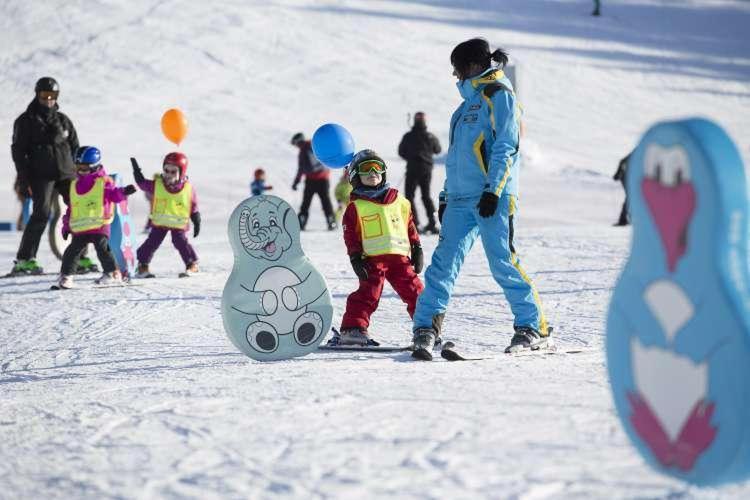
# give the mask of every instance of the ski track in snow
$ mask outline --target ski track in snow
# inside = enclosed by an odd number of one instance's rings
[[[145,1],[64,3],[0,3],[0,56],[7,78],[0,80],[0,150],[9,151],[11,122],[31,98],[29,87],[44,71],[60,78],[62,109],[73,118],[82,141],[102,146],[108,169],[130,175],[128,157],[136,155],[147,173],[155,172],[169,148],[157,128],[162,111],[174,105],[184,109],[192,127],[185,145],[205,224],[196,242],[202,273],[178,280],[182,265],[167,239],[151,264],[158,277],[130,287],[49,292],[54,276],[0,279],[0,499],[327,498],[749,498],[747,484],[702,490],[659,475],[645,464],[624,435],[613,409],[603,353],[604,318],[611,291],[628,251],[629,230],[611,227],[623,200],[620,186],[609,179],[618,162],[654,120],[702,114],[718,120],[736,140],[744,159],[750,158],[750,77],[749,4],[735,1],[606,1],[602,19],[590,19],[591,1],[513,0],[502,2],[295,0],[210,3]],[[430,127],[447,150],[449,116],[458,103],[447,57],[456,42],[478,34],[509,49],[520,65],[527,132],[516,240],[523,266],[535,281],[560,348],[583,349],[580,354],[508,357],[501,353],[511,336],[512,314],[490,274],[479,241],[466,261],[445,321],[445,333],[472,362],[412,362],[408,354],[317,353],[284,362],[255,363],[234,349],[223,332],[219,300],[234,259],[225,233],[228,214],[245,197],[251,169],[264,165],[275,193],[298,207],[301,193],[290,191],[297,157],[287,140],[297,129],[309,133],[323,121],[340,121],[352,131],[359,147],[374,147],[389,161],[389,180],[403,190],[403,165],[394,152],[408,112],[426,109]],[[329,283],[337,326],[355,282],[339,232],[326,232],[315,200],[302,246]],[[400,345],[410,340],[410,321],[400,300],[387,285],[371,330],[383,343]],[[11,265],[21,237],[0,232],[0,265]],[[139,193],[130,199],[135,224],[145,220],[147,203]],[[43,239],[38,259],[51,271],[59,266]],[[0,208],[2,220],[15,218],[16,204],[9,194]],[[444,180],[441,155],[433,177],[433,196]],[[438,237],[424,236],[423,245],[428,263]],[[0,186],[12,184],[12,168],[0,169]],[[94,277],[85,275],[76,280],[85,288]]]

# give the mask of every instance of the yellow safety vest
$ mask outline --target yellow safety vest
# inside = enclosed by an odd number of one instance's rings
[[[107,177],[100,177],[95,180],[94,184],[90,190],[83,194],[78,194],[76,190],[77,179],[72,182],[70,186],[70,193],[71,211],[69,223],[70,229],[73,234],[98,229],[113,222],[114,216],[114,210],[110,215],[105,217],[104,189]]]
[[[408,234],[408,224],[411,211],[410,202],[399,195],[395,202],[385,205],[362,199],[353,200],[357,211],[361,232],[363,251],[365,255],[370,256],[393,254],[408,256],[410,252],[410,246]]]
[[[167,191],[161,176],[157,174],[154,178],[154,192],[150,217],[152,224],[158,227],[174,229],[182,229],[187,226],[191,213],[192,186],[189,182],[185,181],[183,187],[179,192],[173,193]]]

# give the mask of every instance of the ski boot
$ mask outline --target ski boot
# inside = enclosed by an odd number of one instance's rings
[[[116,270],[110,273],[103,273],[101,277],[94,280],[94,283],[98,285],[106,285],[119,284],[123,283],[121,274],[119,270]]]
[[[138,266],[135,276],[137,278],[153,278],[156,276],[150,272],[149,269],[149,265],[147,264],[139,263]]]
[[[536,351],[547,347],[552,328],[550,326],[546,335],[541,335],[536,329],[529,327],[515,327],[515,333],[511,340],[511,344],[505,349],[505,353],[510,354],[526,350]]]
[[[95,272],[98,272],[99,270],[98,266],[88,257],[84,256],[79,259],[76,269],[76,274],[83,274]]]
[[[43,268],[37,263],[35,259],[29,259],[27,260],[21,259],[14,261],[14,266],[8,276],[36,275],[43,274]]]
[[[338,226],[338,225],[334,216],[327,216],[327,226],[329,231],[337,230]]]
[[[338,342],[338,346],[375,346],[380,345],[370,337],[366,329],[354,327],[352,328],[348,328],[342,329],[339,335]]]
[[[302,214],[298,214],[298,218],[301,232],[302,231],[304,231],[307,223],[308,217],[307,215]]]
[[[181,276],[188,277],[198,273],[199,271],[197,261],[195,261],[186,266],[186,268],[185,272],[180,275]]]
[[[60,289],[71,289],[75,287],[75,285],[73,281],[73,278],[69,275],[60,275],[60,276],[57,283],[57,287]]]
[[[429,327],[427,328],[417,328],[414,332],[412,341],[414,349],[411,355],[413,358],[428,361],[433,360],[432,351],[436,344],[437,336],[435,329]]]

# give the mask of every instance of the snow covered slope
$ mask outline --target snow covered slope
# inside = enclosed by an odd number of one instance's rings
[[[698,114],[717,120],[736,141],[747,164],[750,160],[750,3],[743,1],[604,0],[602,19],[589,16],[591,2],[582,0],[434,1],[422,0],[100,1],[0,2],[0,150],[6,151],[6,168],[0,169],[0,221],[16,216],[9,149],[12,122],[33,96],[34,80],[49,73],[61,82],[61,108],[75,121],[82,143],[100,145],[108,168],[130,177],[128,157],[138,157],[146,173],[155,172],[170,146],[158,130],[162,112],[172,106],[182,107],[192,126],[184,145],[206,225],[196,244],[204,273],[191,280],[176,279],[182,263],[167,242],[151,264],[161,277],[130,288],[60,293],[46,291],[53,276],[0,280],[0,498],[474,498],[749,497],[747,485],[708,490],[691,488],[653,473],[629,445],[614,415],[601,351],[605,305],[628,247],[629,231],[613,227],[623,193],[610,178],[619,160],[653,121]],[[509,50],[519,67],[527,130],[517,246],[541,294],[561,345],[587,348],[581,355],[507,359],[500,353],[510,337],[512,317],[478,247],[469,255],[446,320],[446,329],[468,353],[491,359],[463,364],[409,362],[406,355],[316,354],[286,362],[259,364],[238,353],[224,336],[219,310],[220,295],[233,259],[224,230],[228,214],[245,195],[252,170],[263,165],[277,194],[297,205],[301,195],[290,189],[297,161],[289,137],[332,120],[350,128],[359,147],[374,147],[390,162],[390,180],[401,185],[404,164],[396,157],[396,144],[407,129],[407,113],[425,110],[430,127],[447,148],[448,119],[459,101],[447,56],[455,43],[478,34]],[[325,232],[321,214],[314,212],[302,245],[329,282],[338,322],[355,283],[339,232]],[[387,287],[372,329],[385,342],[404,343],[409,337],[409,321],[400,299]],[[10,268],[20,236],[0,232],[0,265]],[[136,221],[145,220],[147,204],[139,193],[132,197]],[[60,266],[43,242],[39,258],[50,271]],[[423,238],[428,260],[438,239]],[[433,186],[436,194],[443,175],[438,165]]]

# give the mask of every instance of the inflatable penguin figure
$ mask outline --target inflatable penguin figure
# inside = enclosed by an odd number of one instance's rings
[[[646,460],[664,473],[702,486],[750,478],[750,421],[750,301],[747,247],[748,213],[745,171],[736,148],[725,132],[714,123],[700,118],[656,124],[646,133],[631,158],[627,179],[633,230],[631,253],[615,288],[608,311],[606,348],[608,368],[616,408],[627,434]]]
[[[287,202],[277,197],[261,195],[246,199],[234,210],[229,221],[229,236],[234,254],[234,266],[223,291],[222,300],[222,312],[224,327],[232,343],[250,358],[261,361],[281,360],[304,355],[314,351],[331,327],[333,310],[330,295],[323,277],[304,255],[300,243],[300,229],[297,215]]]

